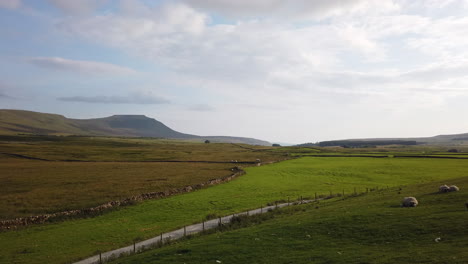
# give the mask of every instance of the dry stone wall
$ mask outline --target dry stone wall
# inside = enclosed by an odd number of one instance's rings
[[[232,180],[241,175],[245,174],[241,167],[237,166],[230,170],[233,172],[231,175],[220,178],[212,179],[205,182],[194,185],[186,186],[181,188],[177,188],[159,192],[154,192],[146,193],[134,196],[118,201],[111,201],[92,208],[65,211],[61,212],[26,217],[0,221],[0,230],[3,231],[14,230],[23,227],[35,224],[40,224],[48,222],[80,217],[90,217],[95,216],[119,207],[131,205],[145,200],[154,199],[158,199],[189,192],[204,188],[205,186],[209,186],[231,181]]]

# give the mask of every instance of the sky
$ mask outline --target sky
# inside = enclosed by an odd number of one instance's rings
[[[415,137],[468,132],[468,0],[171,0],[148,1],[140,0],[0,0],[0,109],[18,109],[61,114],[71,118],[93,118],[121,114],[142,114],[160,121],[180,132],[203,135],[245,136],[276,142],[300,143],[349,138]]]

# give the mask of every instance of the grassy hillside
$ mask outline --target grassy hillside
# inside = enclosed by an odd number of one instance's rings
[[[228,232],[201,236],[158,249],[114,261],[113,264],[161,263],[336,263],[468,263],[468,226],[468,213],[463,206],[468,197],[468,177],[454,179],[407,186],[399,194],[397,189],[386,190],[370,193],[364,196],[302,206],[304,211],[289,212],[286,208],[281,215],[275,214],[274,218],[258,225]],[[437,187],[448,182],[462,187],[462,191],[454,193],[436,194]],[[421,204],[415,208],[400,208],[399,203],[403,196],[416,196]]]
[[[357,139],[352,139],[338,140],[326,141],[315,143],[308,143],[297,145],[300,146],[306,147],[309,146],[341,146],[356,147],[369,146],[367,147],[390,145],[414,145],[419,144],[434,145],[457,146],[468,146],[468,133],[463,133],[461,134],[439,135],[431,137],[407,138],[379,138]]]
[[[45,135],[84,135],[117,136],[130,136],[176,138],[190,138],[190,135],[183,134],[175,131],[169,128],[160,122],[143,116],[113,116],[105,118],[89,119],[86,120],[72,119],[67,118],[61,115],[19,110],[0,110],[0,132],[5,134],[26,133]]]
[[[28,133],[37,134],[49,134],[53,135],[62,134],[90,134],[90,132],[76,126],[73,121],[70,120],[61,115],[40,113],[30,111],[10,110],[0,110],[0,134],[7,134]]]
[[[155,119],[147,117],[143,115],[116,115],[104,118],[86,119],[70,119],[61,115],[41,113],[21,110],[10,110],[0,109],[0,134],[16,134],[21,133],[45,135],[71,135],[106,136],[133,137],[144,137],[165,138],[195,140],[202,142],[208,139],[214,142],[239,143],[243,143],[255,145],[272,145],[268,142],[250,138],[218,136],[211,136],[205,137],[181,133],[170,128]]]
[[[198,136],[180,133],[171,129],[155,119],[149,118],[143,115],[114,115],[106,118],[86,119],[79,120],[75,119],[71,119],[77,126],[82,127],[90,132],[98,135],[117,136],[144,137],[176,138],[195,138]]]
[[[430,159],[356,158],[303,158],[260,167],[247,168],[247,174],[231,182],[206,189],[165,199],[148,201],[94,218],[78,220],[32,227],[21,231],[0,233],[0,246],[4,252],[0,256],[0,262],[11,263],[61,263],[87,256],[99,250],[109,250],[130,244],[135,238],[144,239],[203,219],[210,215],[223,215],[258,207],[269,202],[302,196],[314,196],[315,192],[319,194],[341,193],[344,188],[346,193],[353,192],[355,186],[359,192],[368,187],[382,187],[435,181],[466,176],[468,163],[463,160]]]

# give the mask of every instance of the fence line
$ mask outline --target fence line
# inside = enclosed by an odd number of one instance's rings
[[[333,194],[332,190],[329,191],[330,195],[319,194],[315,193],[315,199],[310,200],[302,196],[293,203],[288,196],[287,202],[279,204],[277,200],[266,207],[262,206],[259,208],[216,218],[180,228],[171,232],[163,233],[155,237],[142,241],[133,243],[132,245],[106,252],[100,252],[98,254],[77,262],[73,264],[101,264],[107,261],[113,260],[120,257],[143,251],[157,246],[161,246],[170,242],[190,235],[195,234],[216,228],[226,223],[230,223],[232,218],[236,216],[243,215],[249,216],[266,213],[272,210],[293,205],[305,204],[331,198],[338,197],[346,197],[345,191],[343,188],[342,193]],[[365,194],[369,192],[378,191],[378,186],[371,188],[367,187],[365,191],[358,194],[357,190],[355,187],[354,192],[350,192],[348,196],[353,197]]]
[[[102,252],[96,255],[74,263],[75,264],[96,264],[103,263],[109,260],[112,260],[121,256],[130,255],[130,254],[139,252],[152,247],[169,243],[170,241],[179,239],[183,237],[219,227],[221,224],[229,223],[233,217],[241,215],[248,215],[250,216],[265,213],[275,209],[285,207],[296,204],[303,204],[312,202],[314,200],[303,200],[294,202],[284,203],[278,204],[277,202],[273,205],[268,206],[239,213],[233,214],[215,219],[208,220],[203,222],[183,227],[179,229],[166,233],[162,233],[158,236],[139,242],[134,242],[132,245],[106,252]]]

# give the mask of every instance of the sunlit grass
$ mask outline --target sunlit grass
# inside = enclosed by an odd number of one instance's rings
[[[341,158],[303,158],[260,167],[247,168],[247,174],[231,182],[206,189],[165,199],[148,201],[94,218],[33,227],[16,232],[0,233],[0,246],[5,250],[0,261],[9,262],[16,260],[20,263],[61,263],[93,254],[97,250],[107,250],[130,244],[136,238],[148,238],[184,225],[200,221],[210,214],[223,215],[258,207],[272,201],[303,196],[313,196],[316,192],[326,194],[330,191],[338,193],[344,189],[346,193],[353,192],[355,186],[359,191],[376,186],[383,188],[402,185],[434,181],[465,176],[468,169],[468,163],[462,160],[428,159],[409,159]],[[33,249],[27,254],[19,254],[26,248]]]

